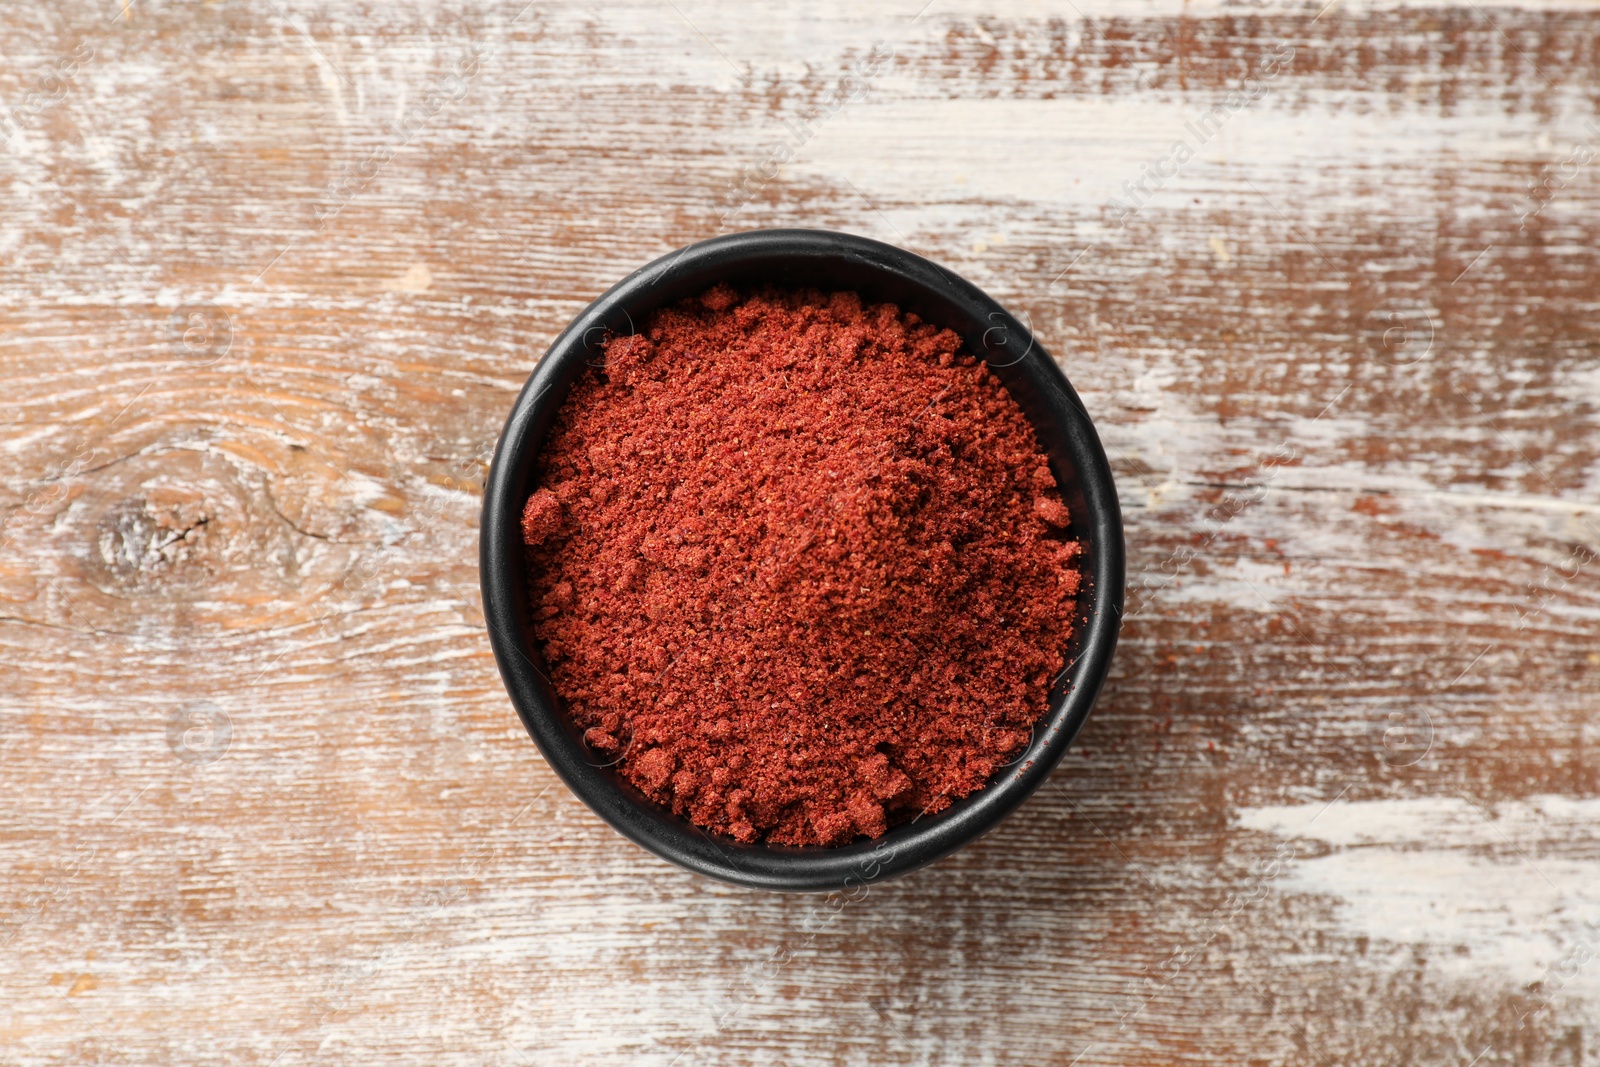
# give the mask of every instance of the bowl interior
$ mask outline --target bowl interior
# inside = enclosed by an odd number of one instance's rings
[[[548,761],[584,801],[623,834],[669,860],[725,881],[771,889],[823,890],[879,880],[929,863],[986,831],[1023,801],[1058,762],[1086,716],[1108,666],[1120,617],[1123,580],[1121,521],[1108,466],[1086,411],[1057,366],[1022,324],[975,287],[925,259],[864,238],[807,229],[735,234],[694,245],[640,269],[590,305],[554,343],[520,395],[497,450],[485,498],[481,565],[486,615],[501,670],[518,711]],[[834,848],[745,845],[706,832],[645,797],[586,746],[565,713],[531,633],[527,564],[520,540],[520,507],[532,489],[536,457],[573,383],[603,360],[605,338],[635,332],[652,312],[720,282],[744,289],[761,284],[857,291],[866,303],[888,301],[961,335],[967,351],[985,360],[1022,407],[1051,461],[1072,516],[1071,534],[1084,544],[1083,583],[1067,667],[1052,689],[1050,703],[1024,753],[998,772],[987,787],[938,814],[896,827],[879,839]]]

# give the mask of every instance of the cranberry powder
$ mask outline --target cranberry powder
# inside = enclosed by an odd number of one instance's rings
[[[604,364],[575,383],[544,448],[523,519],[538,640],[558,691],[597,764],[609,765],[651,798],[709,831],[782,845],[839,845],[943,808],[977,790],[1026,747],[1063,663],[1079,590],[1079,543],[1070,537],[1068,510],[1029,422],[987,366],[960,351],[960,337],[887,304],[864,306],[856,293],[766,290],[744,295],[722,286],[652,315],[641,333],[606,341]]]

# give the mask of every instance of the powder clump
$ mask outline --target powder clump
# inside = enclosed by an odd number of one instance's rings
[[[557,687],[590,749],[646,795],[711,831],[784,845],[838,845],[931,813],[979,789],[1026,746],[1064,659],[1079,588],[1079,546],[1049,464],[1020,408],[986,367],[961,351],[960,337],[888,304],[866,305],[857,294],[767,289],[745,295],[724,284],[651,316],[640,334],[607,340],[605,364],[576,383],[545,446],[522,523],[530,560],[534,627]]]

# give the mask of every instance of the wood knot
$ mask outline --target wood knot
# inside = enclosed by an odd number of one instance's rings
[[[83,562],[83,578],[106,598],[102,604],[113,617],[126,610],[129,602],[165,602],[177,611],[147,616],[167,627],[183,627],[206,620],[237,625],[239,619],[283,610],[285,598],[325,587],[348,562],[343,552],[320,551],[326,539],[306,532],[279,511],[266,470],[215,452],[186,448],[149,449],[96,470],[77,491],[73,504],[50,529],[54,536],[69,536],[79,545],[71,554]],[[74,592],[74,604],[85,619],[94,618],[97,596]],[[297,501],[288,505],[291,513],[304,517]]]
[[[213,519],[208,502],[196,492],[179,487],[156,487],[147,495],[123,500],[107,512],[99,523],[98,554],[108,573],[126,585],[169,579],[204,555],[206,529]]]

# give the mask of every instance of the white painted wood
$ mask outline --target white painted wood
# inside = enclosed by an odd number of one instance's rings
[[[0,17],[0,98],[14,127],[0,155],[0,515],[0,1001],[0,1064],[1237,1064],[1596,1064],[1596,708],[1600,693],[1600,316],[1596,108],[1600,13],[1593,4],[935,4],[487,3],[11,4]],[[516,389],[570,315],[629,269],[695,238],[772,224],[863,232],[932,255],[1029,317],[1082,393],[1113,455],[1128,524],[1133,615],[1097,715],[1049,787],[982,843],[857,901],[774,897],[709,884],[648,857],[599,823],[553,779],[514,718],[492,664],[477,608],[476,525],[483,465]],[[1294,57],[1119,227],[1111,204],[1283,42]],[[856,100],[830,105],[877,45],[895,53]],[[790,157],[742,206],[730,192],[787,143]]]

